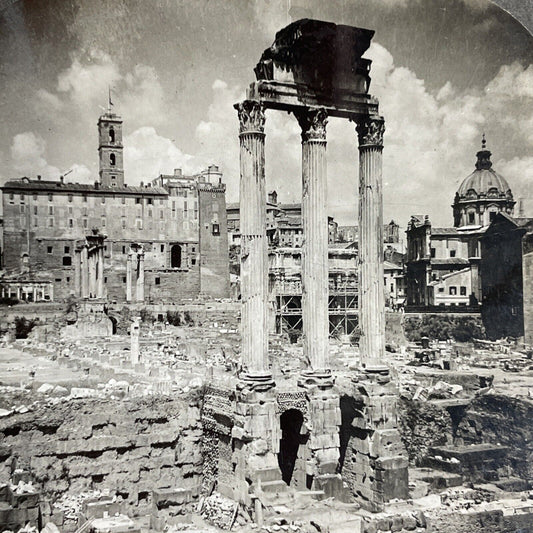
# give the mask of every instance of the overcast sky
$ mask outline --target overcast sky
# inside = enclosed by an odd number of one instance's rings
[[[239,176],[238,123],[233,104],[244,97],[244,88],[254,80],[253,69],[264,49],[272,43],[276,31],[294,19],[309,17],[374,29],[376,33],[366,57],[373,59],[371,93],[379,98],[386,125],[384,157],[384,216],[405,226],[411,213],[428,214],[435,225],[452,225],[451,202],[462,179],[472,173],[483,130],[486,134],[495,169],[507,179],[516,198],[525,197],[526,214],[533,215],[533,38],[503,10],[483,0],[217,0],[0,0],[0,181],[25,175],[51,177],[74,168],[67,181],[94,182],[98,175],[96,122],[107,102],[108,85],[112,85],[114,109],[123,116],[126,182],[133,185],[180,167],[193,173],[214,162],[222,168],[230,202],[237,201]],[[328,125],[328,181],[329,211],[341,224],[355,223],[357,215],[357,143],[354,125],[333,118]],[[271,111],[267,113],[267,188],[277,190],[280,201],[291,202],[300,200],[300,135],[294,117]]]

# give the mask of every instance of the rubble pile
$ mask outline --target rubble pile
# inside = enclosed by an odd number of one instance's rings
[[[236,518],[238,510],[238,504],[232,500],[225,498],[217,493],[213,493],[212,495],[205,498],[201,505],[200,512],[202,517],[214,525],[222,529],[227,530],[231,529]]]

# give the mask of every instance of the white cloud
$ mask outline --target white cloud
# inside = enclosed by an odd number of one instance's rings
[[[55,113],[61,110],[64,106],[64,105],[60,98],[55,95],[44,89],[39,89],[36,94],[38,102],[42,103],[41,104],[52,112]]]
[[[510,65],[505,65],[501,67],[496,77],[486,86],[485,91],[488,95],[495,96],[501,98],[533,98],[533,65],[529,65],[527,68],[516,62]]]
[[[34,179],[39,174],[45,179],[51,179],[55,180],[59,179],[61,173],[60,169],[48,163],[45,157],[46,153],[46,143],[41,136],[33,132],[24,132],[13,137],[12,143],[10,148],[11,158],[11,165],[15,171],[26,175]],[[66,182],[94,183],[95,177],[85,165],[75,163],[63,173]]]
[[[65,181],[73,183],[74,182],[91,184],[95,182],[97,178],[85,165],[79,164],[73,164],[69,170],[71,171],[65,177]]]
[[[522,111],[533,105],[533,66],[525,67],[517,63],[502,67],[493,80],[482,90],[469,90],[460,92],[449,82],[433,95],[410,69],[394,66],[392,55],[377,43],[372,43],[367,56],[373,60],[371,93],[379,98],[381,111],[386,121],[384,160],[384,177],[385,215],[393,216],[404,226],[410,213],[420,212],[429,213],[434,224],[445,225],[452,223],[450,205],[456,190],[462,180],[474,169],[475,155],[480,143],[481,134],[485,129],[492,133],[488,144],[497,157],[499,143],[512,142],[525,152],[533,139],[533,119]],[[501,160],[493,167],[508,179],[513,190],[521,189],[523,181],[518,176],[518,164],[526,176],[527,159],[520,159],[512,165]]]
[[[12,166],[17,171],[25,174],[33,178],[37,175],[41,175],[46,179],[54,179],[58,177],[60,172],[56,167],[49,165],[44,157],[46,149],[46,144],[42,137],[32,132],[25,132],[14,136],[10,149]]]
[[[526,156],[524,157],[516,157],[508,161],[500,160],[495,163],[498,172],[506,178],[510,185],[513,191],[513,195],[515,200],[522,198],[525,216],[533,216],[533,193],[531,189],[531,184],[533,181],[533,156]],[[515,208],[515,215],[518,215],[518,204]]]
[[[227,185],[227,193],[228,201],[233,202],[238,201],[240,172],[239,163],[239,141],[238,137],[239,125],[237,111],[233,108],[234,104],[244,99],[244,91],[239,87],[231,87],[221,80],[217,80],[212,84],[213,100],[207,111],[206,119],[198,124],[196,131],[196,138],[201,146],[197,157],[207,163],[219,164],[224,174],[224,180]],[[265,169],[268,190],[275,189],[280,193],[280,199],[285,202],[298,200],[300,181],[300,130],[295,118],[291,115],[275,111],[267,111],[265,130],[265,152],[266,156]]]
[[[180,168],[186,173],[193,173],[203,168],[192,155],[183,153],[170,139],[160,136],[153,127],[142,127],[124,138],[124,149],[125,171],[128,183],[137,185],[142,181],[149,182],[160,174],[171,174],[175,168]]]
[[[158,125],[168,119],[164,92],[155,70],[151,67],[140,64],[136,65],[131,72],[123,73],[109,55],[95,48],[85,55],[74,54],[71,65],[58,75],[56,91],[52,92],[42,89],[37,91],[35,104],[37,111],[47,115],[47,120],[53,120],[56,112],[61,109],[71,115],[81,116],[83,122],[93,124],[94,118],[106,108],[108,101],[109,88],[111,88],[111,98],[114,105],[113,110],[127,117],[128,121],[132,128],[147,125]]]
[[[79,57],[74,57],[70,67],[58,75],[57,91],[61,93],[66,93],[73,102],[78,106],[83,108],[88,106],[92,106],[97,102],[103,103],[102,100],[108,95],[108,87],[121,79],[121,76],[116,66],[108,55],[98,50],[92,50],[84,61]]]

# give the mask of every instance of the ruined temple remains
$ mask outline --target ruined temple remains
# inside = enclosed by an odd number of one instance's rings
[[[318,490],[329,496],[359,498],[369,509],[378,509],[386,500],[408,497],[407,462],[397,429],[396,391],[384,359],[383,230],[381,172],[384,125],[376,99],[369,94],[371,62],[361,57],[369,47],[374,31],[303,18],[278,32],[272,46],[265,51],[255,69],[256,81],[249,86],[246,99],[236,104],[240,125],[241,167],[241,215],[242,371],[235,386],[227,387],[213,382],[208,391],[203,414],[204,428],[208,436],[206,449],[221,492],[250,506],[264,490],[280,492],[294,486],[297,490]],[[267,313],[268,297],[268,264],[267,259],[264,130],[267,109],[292,112],[302,129],[302,280],[303,350],[307,366],[297,378],[275,384],[269,362]],[[359,147],[360,309],[361,355],[349,377],[334,375],[330,368],[328,338],[328,243],[326,143],[326,128],[329,117],[345,118],[355,123]]]

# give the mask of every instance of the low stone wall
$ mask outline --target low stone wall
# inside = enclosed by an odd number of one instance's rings
[[[512,470],[512,474],[526,480],[533,480],[533,450],[532,446],[533,438],[533,401],[496,394],[487,394],[472,401],[457,428],[457,438],[461,439],[464,444],[475,444],[482,443],[500,444],[509,448],[509,459]]]
[[[0,420],[0,483],[8,483],[16,467],[27,470],[41,493],[41,502],[47,502],[41,509],[45,521],[47,512],[53,511],[53,503],[65,493],[75,494],[91,490],[109,490],[122,497],[129,514],[146,514],[151,508],[152,490],[178,487],[190,490],[192,499],[197,498],[200,491],[203,462],[200,443],[202,436],[198,408],[191,406],[184,400],[157,397],[153,398],[71,400],[42,406],[25,414],[16,414]],[[52,518],[61,527],[63,518],[57,514]]]
[[[427,402],[400,399],[398,404],[399,408],[399,428],[401,437],[409,457],[410,462],[415,465],[419,465],[422,460],[428,453],[430,447],[447,444],[452,444],[452,420],[447,410]]]

